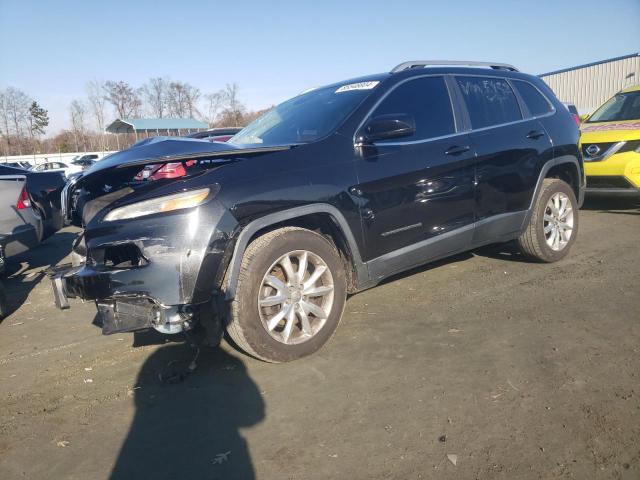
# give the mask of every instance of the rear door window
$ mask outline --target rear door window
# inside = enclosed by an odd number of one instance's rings
[[[553,108],[551,104],[535,86],[525,81],[513,80],[513,83],[524,101],[531,115],[536,116],[543,115],[551,112]]]
[[[404,141],[418,141],[442,136],[455,133],[455,122],[448,90],[443,77],[420,77],[408,81],[398,86],[387,95],[372,114],[370,118],[381,115],[394,114],[408,114],[414,117],[417,131],[411,136],[400,139]],[[385,144],[384,140],[375,143]],[[393,139],[388,142],[398,141]]]
[[[467,107],[473,129],[483,128],[521,120],[522,116],[515,94],[506,80],[497,78],[456,76],[456,79]]]

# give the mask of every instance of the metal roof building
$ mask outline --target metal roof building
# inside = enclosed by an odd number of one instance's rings
[[[617,92],[626,87],[640,84],[640,52],[632,54],[550,72],[539,75],[555,93],[561,101],[575,104],[580,113],[591,113],[598,107]]]
[[[128,134],[135,134],[137,139],[139,134],[145,134],[148,136],[152,134],[158,135],[162,134],[167,135],[181,135],[189,133],[209,129],[206,123],[190,118],[161,118],[159,119],[117,119],[106,127],[106,132],[117,134],[121,133]]]

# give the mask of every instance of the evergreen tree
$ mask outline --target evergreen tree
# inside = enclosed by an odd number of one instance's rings
[[[45,133],[45,127],[47,127],[49,123],[48,111],[43,108],[34,100],[29,108],[29,118],[32,137],[41,135]]]

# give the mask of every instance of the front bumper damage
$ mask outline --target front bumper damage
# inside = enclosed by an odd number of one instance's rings
[[[70,309],[69,298],[78,298],[95,301],[97,309],[97,324],[102,328],[103,334],[129,332],[152,328],[164,333],[177,333],[191,328],[191,322],[197,306],[190,304],[169,306],[161,304],[158,300],[141,293],[122,296],[114,295],[108,272],[101,272],[85,266],[77,267],[70,264],[57,267],[50,272],[51,285],[56,306],[61,309]]]
[[[202,311],[212,311],[207,308],[220,293],[229,234],[236,224],[232,216],[220,205],[214,201],[190,211],[110,224],[101,223],[92,228],[88,228],[73,242],[72,263],[53,268],[49,272],[55,305],[63,310],[70,307],[69,298],[77,298],[94,301],[97,308],[96,323],[102,327],[103,334],[127,332],[153,328],[163,333],[172,334],[191,329]]]

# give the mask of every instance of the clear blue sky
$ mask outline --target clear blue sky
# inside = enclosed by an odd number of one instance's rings
[[[434,58],[505,61],[533,74],[640,51],[640,0],[535,0],[381,1],[331,0],[303,1],[185,1],[101,0],[65,1],[0,0],[0,89],[10,85],[22,89],[49,109],[52,120],[50,132],[68,125],[67,105],[72,99],[84,97],[84,85],[90,78],[124,80],[138,87],[151,76],[166,76],[194,84],[205,93],[220,89],[228,82],[238,82],[242,101],[250,108],[261,108],[283,100],[307,88],[368,73],[384,72],[403,60]]]

